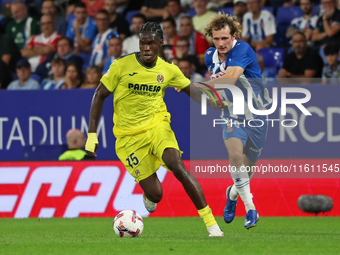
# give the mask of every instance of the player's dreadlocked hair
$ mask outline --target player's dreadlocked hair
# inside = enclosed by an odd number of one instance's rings
[[[205,30],[205,36],[213,37],[212,36],[212,32],[213,30],[217,30],[217,31],[222,29],[226,26],[228,26],[230,30],[230,34],[233,35],[236,33],[236,40],[240,39],[241,37],[242,32],[240,23],[236,21],[233,17],[223,13],[219,13],[218,15],[213,17],[211,21],[206,25]]]
[[[160,25],[154,22],[148,22],[144,24],[143,25],[140,30],[139,32],[141,33],[142,32],[152,32],[156,34],[160,39],[163,39],[163,33],[162,29]]]

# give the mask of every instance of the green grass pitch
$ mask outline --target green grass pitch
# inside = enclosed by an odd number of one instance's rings
[[[205,226],[199,217],[191,218],[144,218],[144,230],[141,236],[134,238],[118,238],[112,229],[112,218],[85,218],[65,219],[61,218],[43,219],[32,218],[28,219],[0,219],[0,254],[70,254],[74,255],[81,254],[200,254],[208,255],[216,254],[340,254],[340,218],[332,217],[299,217],[295,218],[269,217],[261,217],[257,227],[249,230],[243,228],[244,219],[238,217],[230,224],[226,225],[221,217],[217,219],[226,236],[218,238],[209,238]]]

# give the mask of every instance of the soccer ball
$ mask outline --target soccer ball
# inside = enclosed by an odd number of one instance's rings
[[[120,237],[135,237],[139,236],[142,232],[144,227],[143,219],[142,218],[136,211],[132,210],[123,210],[114,218],[113,223],[113,229],[116,235]]]

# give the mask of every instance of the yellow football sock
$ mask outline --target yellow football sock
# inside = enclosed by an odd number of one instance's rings
[[[203,220],[207,228],[208,227],[212,226],[218,223],[216,221],[209,206],[208,204],[205,208],[198,210],[198,212],[200,216]]]

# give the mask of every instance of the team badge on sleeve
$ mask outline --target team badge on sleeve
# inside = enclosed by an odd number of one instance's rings
[[[157,80],[159,83],[163,83],[164,81],[164,76],[161,74],[160,73],[157,77]]]

